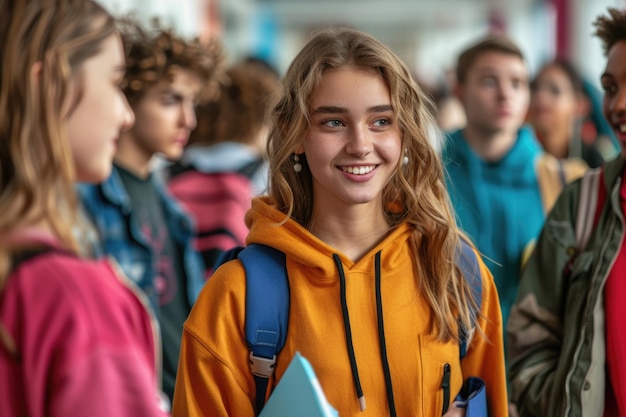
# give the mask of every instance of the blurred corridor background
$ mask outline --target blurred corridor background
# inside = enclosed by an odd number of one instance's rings
[[[218,35],[225,44],[230,61],[250,55],[266,59],[282,73],[313,28],[338,24],[364,30],[376,36],[393,48],[415,73],[419,79],[433,85],[444,81],[447,73],[452,70],[458,52],[478,37],[490,31],[506,32],[521,46],[534,73],[543,62],[558,55],[572,60],[582,71],[585,77],[597,85],[604,61],[599,41],[592,34],[592,21],[608,7],[625,7],[626,0],[337,0],[99,0],[116,15],[133,13],[146,23],[157,16],[164,26],[170,26],[185,36],[205,38],[212,35]]]

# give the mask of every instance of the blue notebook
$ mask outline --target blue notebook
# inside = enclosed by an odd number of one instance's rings
[[[338,417],[337,411],[328,403],[311,365],[308,360],[296,352],[286,371],[269,398],[259,417]]]

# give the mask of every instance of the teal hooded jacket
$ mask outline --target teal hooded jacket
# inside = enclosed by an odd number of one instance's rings
[[[494,277],[500,299],[504,323],[506,323],[510,309],[515,300],[520,274],[522,254],[525,248],[538,237],[545,219],[545,215],[536,170],[537,162],[544,152],[530,127],[524,126],[519,130],[517,140],[509,152],[499,162],[489,162],[482,159],[469,147],[460,129],[449,136],[442,155],[446,173],[447,186],[460,228],[473,240]]]

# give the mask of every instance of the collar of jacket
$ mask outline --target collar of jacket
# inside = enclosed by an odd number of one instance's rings
[[[195,226],[192,220],[176,202],[173,197],[168,193],[164,184],[159,181],[158,176],[151,174],[149,178],[155,188],[164,207],[167,220],[171,221],[173,220],[176,226],[182,228],[173,230],[174,234],[182,236],[189,234],[194,230]],[[117,167],[114,164],[111,174],[107,180],[102,183],[100,187],[104,198],[111,204],[119,207],[124,215],[129,215],[132,211],[132,207],[130,199],[119,174]]]
[[[113,165],[111,174],[108,179],[101,184],[101,189],[104,197],[108,202],[121,208],[124,214],[130,214],[132,209],[129,197],[120,177],[117,167]]]
[[[615,183],[618,177],[622,175],[626,161],[626,159],[620,154],[616,158],[606,163],[604,167],[604,182],[607,189],[610,190]]]
[[[528,163],[529,158],[535,158],[543,153],[541,146],[536,138],[533,130],[527,125],[522,125],[518,131],[516,139],[514,143],[508,151],[497,161],[489,163],[489,165],[526,166]],[[481,163],[485,163],[483,159],[470,147],[464,135],[464,130],[460,129],[450,134],[447,145],[443,150],[443,161],[454,160],[462,160],[468,163],[471,161],[481,161]]]
[[[210,146],[191,146],[186,149],[180,161],[182,165],[191,165],[197,170],[203,173],[208,173],[237,171],[260,158],[258,152],[251,146],[241,143],[227,141],[218,143]]]

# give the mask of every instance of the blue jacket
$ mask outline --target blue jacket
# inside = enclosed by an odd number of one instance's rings
[[[129,197],[118,173],[117,168],[113,167],[112,175],[104,182],[98,185],[79,184],[78,191],[84,208],[96,227],[100,239],[96,244],[95,251],[97,255],[111,255],[119,263],[125,274],[147,294],[157,312],[157,295],[154,283],[156,259],[155,255],[140,230],[137,221],[133,215]],[[168,192],[158,176],[153,175],[153,183],[159,194],[168,228],[173,240],[183,257],[182,266],[185,272],[187,286],[186,291],[189,304],[193,305],[204,283],[204,266],[201,258],[193,246],[194,225],[191,219]]]
[[[443,159],[447,173],[446,182],[459,225],[473,240],[491,271],[498,289],[503,316],[503,322],[506,323],[509,311],[515,300],[520,274],[522,253],[528,244],[538,236],[545,219],[544,210],[536,170],[537,161],[544,153],[530,128],[523,127],[519,132],[516,142],[510,151],[498,162],[488,162],[481,159],[468,145],[461,130],[452,133],[443,152]]]

